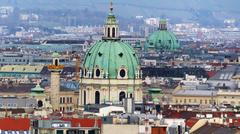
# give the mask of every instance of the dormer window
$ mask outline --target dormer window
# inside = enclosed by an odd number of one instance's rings
[[[123,55],[122,51],[121,53],[118,54],[121,58]]]
[[[103,56],[102,55],[102,53],[100,52],[98,52],[99,57]]]

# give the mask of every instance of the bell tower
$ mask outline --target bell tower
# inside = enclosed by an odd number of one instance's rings
[[[110,8],[109,14],[107,18],[106,22],[104,26],[104,33],[103,40],[119,40],[119,28],[115,15],[113,13],[113,4],[111,1],[110,6],[109,10]]]
[[[50,100],[52,107],[54,111],[57,110],[59,110],[59,100],[60,84],[60,72],[63,70],[64,66],[62,65],[60,65],[59,61],[59,57],[60,57],[58,53],[57,54],[56,52],[52,54],[52,64],[48,65],[48,68],[51,72],[51,83]]]

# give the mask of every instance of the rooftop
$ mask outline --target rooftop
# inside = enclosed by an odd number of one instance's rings
[[[181,90],[177,91],[174,95],[181,96],[216,96],[217,95],[217,91],[205,90]]]

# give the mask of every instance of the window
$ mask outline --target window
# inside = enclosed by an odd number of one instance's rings
[[[60,104],[62,104],[62,97],[60,97]]]
[[[58,59],[55,59],[55,66],[58,66]]]
[[[110,28],[108,28],[107,35],[107,37],[110,37]]]
[[[176,103],[178,103],[178,100],[176,98]]]
[[[70,97],[70,103],[72,103],[72,97]]]
[[[69,103],[69,97],[67,97],[67,103]]]
[[[133,94],[131,92],[130,94],[130,98],[133,98]]]
[[[97,91],[95,93],[95,104],[100,104],[100,93],[101,92]]]
[[[207,104],[207,100],[205,100],[205,104]]]
[[[124,69],[121,69],[120,71],[120,75],[122,78],[125,77],[126,73]]]
[[[115,28],[112,28],[112,37],[115,38]]]
[[[123,91],[122,90],[119,94],[119,101],[121,102],[126,96],[125,92]]]
[[[184,103],[186,103],[186,99],[184,99]]]
[[[99,77],[100,75],[100,69],[96,69],[96,77]]]
[[[65,103],[65,97],[61,98],[63,99],[62,102],[63,103]]]
[[[84,105],[86,105],[86,91],[84,91]]]
[[[42,107],[43,105],[43,103],[40,99],[38,102],[38,107]]]
[[[191,99],[189,99],[189,103],[191,103]]]

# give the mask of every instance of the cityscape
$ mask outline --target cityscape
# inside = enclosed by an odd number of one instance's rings
[[[236,0],[149,0],[69,0],[0,0],[0,134],[240,134],[240,11],[239,7],[240,1]]]

